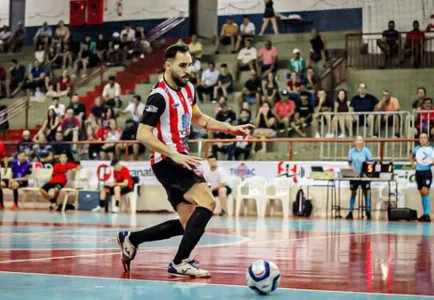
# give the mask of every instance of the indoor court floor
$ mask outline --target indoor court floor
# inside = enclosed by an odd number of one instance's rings
[[[259,299],[337,299],[434,299],[434,225],[430,224],[329,220],[283,220],[279,218],[213,218],[200,244],[193,253],[198,255],[202,267],[212,272],[211,279],[171,279],[166,275],[167,266],[176,251],[179,238],[142,245],[129,273],[123,273],[115,237],[117,230],[140,229],[174,217],[170,214],[121,214],[117,215],[74,212],[64,214],[41,211],[4,211],[0,212],[0,299],[46,300],[53,299],[71,300],[118,299],[126,300],[147,299],[167,300],[172,299]],[[250,263],[258,259],[272,260],[279,266],[282,277],[280,288],[269,296],[258,296],[245,286],[245,272]]]

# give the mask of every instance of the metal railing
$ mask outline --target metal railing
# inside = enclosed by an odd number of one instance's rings
[[[424,132],[425,133],[431,138],[434,134],[434,110],[416,110],[413,115],[412,118],[411,123],[411,127],[414,128],[414,133],[420,133]]]
[[[346,80],[346,73],[347,69],[346,64],[346,52],[334,59],[330,66],[322,72],[320,76],[321,82],[321,87],[328,92],[334,91],[338,85]]]
[[[375,69],[383,67],[388,68],[417,67],[426,68],[430,68],[434,67],[434,34],[427,32],[424,40],[419,43],[412,43],[406,40],[406,33],[400,33],[400,38],[398,41],[389,43],[382,38],[382,33],[356,34],[346,34],[346,61],[348,67],[364,68],[369,69],[373,68]]]
[[[4,110],[0,111],[0,125],[2,125],[9,121],[13,118],[19,115],[24,112],[25,112],[25,129],[28,129],[28,116],[30,104],[29,98],[28,97],[24,97],[14,101],[13,103],[6,108]]]

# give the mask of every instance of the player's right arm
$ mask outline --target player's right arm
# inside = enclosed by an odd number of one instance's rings
[[[137,135],[137,140],[150,149],[159,153],[163,154],[178,163],[189,169],[193,166],[196,167],[200,165],[201,159],[196,157],[180,154],[176,150],[169,147],[158,139],[154,134],[153,131],[159,122],[162,115],[166,109],[166,102],[163,96],[157,93],[156,93],[149,96],[143,114],[141,123],[138,128]]]

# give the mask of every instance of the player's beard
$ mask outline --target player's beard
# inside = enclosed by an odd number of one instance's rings
[[[178,87],[185,87],[187,85],[189,80],[189,76],[185,78],[185,77],[183,78],[177,74],[173,73],[172,72],[171,76],[173,80]]]

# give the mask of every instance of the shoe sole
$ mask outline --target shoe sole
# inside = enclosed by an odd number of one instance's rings
[[[168,272],[167,274],[171,277],[175,277],[188,278],[210,278],[211,276],[211,274],[207,275],[199,276],[201,275],[187,275],[171,273]]]
[[[119,246],[121,249],[121,262],[123,266],[125,272],[129,272],[130,271],[130,267],[129,263],[125,262],[122,257],[123,257],[123,252],[121,243],[119,238],[119,234],[117,237],[117,242]]]

